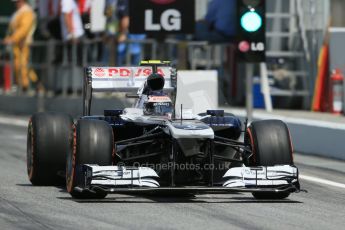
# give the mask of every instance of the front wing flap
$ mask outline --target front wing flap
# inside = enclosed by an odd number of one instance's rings
[[[227,181],[222,185],[225,187],[230,187],[234,188],[239,187],[271,187],[285,185],[294,184],[298,182],[298,171],[297,167],[288,165],[277,165],[275,166],[270,166],[248,167],[235,167],[228,170],[223,177]]]
[[[84,179],[85,183],[82,185],[86,187],[95,186],[124,187],[122,186],[139,187],[159,187],[158,179],[158,175],[153,169],[146,167],[141,167],[137,168],[135,167],[113,166],[104,166],[85,164],[87,165],[82,165],[82,174],[84,175]]]
[[[91,165],[80,165],[79,185],[74,189],[80,192],[87,190],[92,191],[101,191],[109,193],[128,192],[179,192],[202,193],[209,193],[214,192],[218,193],[241,192],[300,192],[298,178],[298,169],[294,166],[284,165],[280,166],[260,167],[235,167],[228,170],[223,177],[224,181],[223,186],[202,186],[160,187],[159,181],[159,177],[153,169],[146,167],[105,166]]]

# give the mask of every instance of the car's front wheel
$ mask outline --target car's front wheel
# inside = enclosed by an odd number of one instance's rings
[[[85,199],[97,198],[99,199],[104,198],[107,194],[103,192],[91,193],[93,192],[79,192],[74,189],[78,184],[78,177],[79,175],[77,171],[82,164],[97,164],[101,166],[112,165],[114,142],[113,131],[111,127],[107,122],[98,120],[80,120],[74,125],[73,132],[73,142],[72,147],[67,156],[66,181],[67,190],[74,198]]]
[[[261,121],[256,121],[251,123],[247,130],[247,134],[253,154],[250,160],[250,166],[263,166],[286,165],[293,165],[293,149],[289,131],[287,125],[283,122],[279,120],[265,120]],[[254,192],[253,195],[256,199],[282,199],[286,198],[291,194],[288,192]]]

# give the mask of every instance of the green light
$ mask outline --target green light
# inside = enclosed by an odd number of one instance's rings
[[[258,30],[262,25],[262,19],[260,15],[254,11],[249,11],[251,12],[246,12],[241,18],[241,24],[242,28],[249,32],[254,32]]]

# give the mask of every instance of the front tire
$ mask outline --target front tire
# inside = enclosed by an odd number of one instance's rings
[[[252,158],[250,160],[250,166],[263,166],[286,165],[293,165],[293,149],[289,131],[287,125],[283,122],[279,120],[265,120],[259,121],[252,122],[250,126],[248,127],[247,134],[253,154]],[[256,199],[282,199],[287,198],[290,194],[290,192],[254,192],[253,195]]]
[[[29,179],[33,185],[62,185],[64,182],[64,176],[66,160],[66,155],[69,150],[70,144],[71,130],[73,122],[72,118],[65,114],[50,112],[38,113],[33,115],[30,119],[28,127],[27,144],[27,170]]]
[[[114,140],[112,128],[110,126],[107,122],[98,120],[79,120],[73,129],[73,143],[71,151],[70,150],[67,157],[66,180],[67,191],[71,194],[73,198],[82,199],[103,199],[107,194],[103,192],[78,192],[74,189],[78,184],[78,173],[79,165],[86,164],[97,164],[101,166],[112,165],[112,161],[114,153]]]

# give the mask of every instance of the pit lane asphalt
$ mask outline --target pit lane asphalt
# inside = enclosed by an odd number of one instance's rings
[[[287,199],[282,201],[269,200],[261,201],[254,200],[251,195],[243,193],[235,194],[223,194],[197,195],[193,197],[177,197],[121,195],[111,194],[104,200],[73,200],[63,187],[33,187],[28,180],[26,172],[26,127],[20,122],[15,125],[0,123],[0,229],[314,229],[344,229],[345,221],[345,189],[326,185],[301,179],[302,188],[309,192],[293,194]],[[302,175],[306,175],[330,180],[345,184],[345,163],[320,158],[296,155],[295,159]]]

